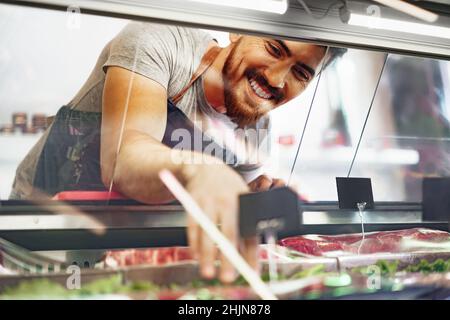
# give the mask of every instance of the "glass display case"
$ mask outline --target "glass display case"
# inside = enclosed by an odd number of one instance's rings
[[[450,177],[450,5],[436,1],[417,1],[422,7],[440,15],[436,23],[427,23],[369,1],[338,1],[340,6],[331,5],[330,1],[290,1],[285,15],[225,7],[221,10],[211,10],[212,5],[196,1],[93,1],[38,0],[32,1],[0,1],[0,201],[0,248],[17,260],[23,258],[32,264],[42,258],[46,264],[62,254],[69,264],[74,261],[91,266],[107,249],[186,246],[186,213],[178,202],[152,205],[130,199],[115,189],[116,162],[106,176],[100,169],[100,139],[109,134],[117,136],[117,158],[130,112],[126,106],[120,115],[121,125],[110,132],[101,127],[106,69],[128,63],[128,70],[140,76],[155,72],[138,64],[152,55],[144,41],[130,50],[131,29],[139,27],[155,31],[168,30],[183,39],[167,49],[170,67],[159,74],[152,74],[161,86],[166,70],[171,76],[163,86],[178,85],[175,81],[195,72],[193,68],[174,71],[187,60],[200,64],[199,52],[206,52],[205,42],[196,43],[188,52],[184,40],[195,34],[215,41],[223,51],[233,47],[235,36],[263,42],[265,55],[276,55],[279,49],[289,58],[296,47],[323,50],[323,60],[309,57],[315,65],[313,69],[307,64],[295,69],[293,77],[303,77],[301,91],[260,118],[266,121],[261,145],[256,146],[257,163],[244,162],[252,173],[246,176],[245,169],[233,162],[231,166],[248,182],[262,172],[283,180],[299,195],[298,230],[278,234],[279,238],[309,234],[335,235],[361,232],[361,217],[355,209],[339,209],[336,177],[366,177],[371,179],[375,206],[364,214],[365,231],[386,231],[415,228],[427,228],[449,232],[450,210],[432,218],[423,213],[423,178]],[[360,14],[437,27],[434,34],[429,35],[351,24],[347,18]],[[275,88],[249,71],[245,73],[247,88],[261,99],[274,100],[284,87]],[[47,141],[52,141],[57,119],[62,119],[71,133],[73,144],[61,149],[50,149],[43,157],[40,152]],[[212,117],[205,121],[211,140],[225,150],[229,147],[227,134],[241,128],[222,126]],[[79,179],[95,175],[95,183],[77,184],[54,182],[67,173]],[[84,154],[86,145],[94,145],[93,169],[77,165]],[[254,151],[246,130],[243,139],[231,149],[238,162],[241,149]],[[86,135],[80,130],[93,124],[97,126],[91,140],[79,140]],[[95,120],[85,118],[64,114],[75,110],[94,114]],[[198,113],[183,110],[184,116],[195,123]],[[43,178],[37,176],[39,168],[58,174]],[[257,80],[271,88],[265,91],[254,87]],[[169,89],[166,94],[169,101],[178,96]],[[60,168],[51,160],[53,156],[62,159]],[[247,58],[258,51],[248,50]]]
[[[448,103],[450,96],[448,84],[450,65],[447,60],[390,53],[403,50],[398,46],[380,53],[379,46],[382,42],[372,41],[371,45],[364,44],[365,50],[349,48],[347,52],[313,79],[301,95],[270,113],[271,122],[269,142],[270,148],[263,149],[264,169],[271,175],[282,178],[310,202],[306,206],[320,212],[325,208],[337,208],[336,176],[358,177],[363,176],[372,178],[374,198],[376,203],[391,203],[395,210],[403,205],[411,211],[403,216],[373,214],[374,222],[420,223],[421,182],[424,177],[444,177],[448,175],[449,161],[447,143],[450,137],[448,118],[450,114]],[[45,125],[41,118],[53,115],[74,96],[89,74],[99,53],[108,41],[130,22],[106,11],[92,15],[91,9],[111,2],[94,1],[81,7],[80,13],[71,9],[65,12],[51,10],[65,3],[48,1],[31,1],[22,6],[2,4],[2,68],[8,80],[1,83],[2,117],[1,194],[3,200],[2,211],[7,212],[12,208],[7,204],[17,165],[44,133]],[[318,214],[309,216],[304,222],[314,224],[314,220],[357,224],[352,215],[330,213],[332,218]],[[228,32],[204,29],[224,47],[229,45]],[[117,6],[107,6],[114,9],[138,7],[138,2],[116,1]],[[143,15],[135,18],[153,20],[157,12],[142,10]],[[39,226],[48,230],[47,223],[28,223],[26,229]],[[24,223],[2,223],[3,231]],[[404,42],[412,42],[410,35],[402,34]],[[41,200],[46,201],[55,194],[43,194]],[[311,40],[299,33],[298,41]],[[435,56],[434,48],[430,45],[429,56]],[[125,10],[120,17],[129,18],[129,12]],[[70,19],[78,19],[78,25],[72,25]],[[279,36],[286,36],[287,29],[279,32]],[[148,7],[164,5],[149,2]],[[350,41],[347,45],[352,48],[357,44]],[[180,227],[182,219],[174,225]],[[195,17],[195,10],[189,13]],[[334,21],[332,14],[328,19]]]

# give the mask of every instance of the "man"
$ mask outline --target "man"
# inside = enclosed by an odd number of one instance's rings
[[[161,169],[170,169],[214,222],[220,224],[222,231],[235,246],[239,246],[243,254],[252,265],[256,267],[257,239],[241,242],[238,236],[237,215],[238,195],[252,190],[266,190],[283,182],[261,175],[247,184],[242,177],[258,169],[258,165],[226,165],[222,158],[202,153],[204,149],[177,148],[172,134],[181,127],[194,134],[206,130],[191,123],[220,123],[231,129],[254,128],[261,130],[268,128],[267,113],[297,96],[303,91],[319,71],[321,64],[328,64],[337,54],[336,50],[317,45],[234,34],[230,35],[231,44],[221,50],[210,35],[199,30],[147,23],[132,22],[123,29],[103,50],[88,80],[71,102],[59,111],[53,123],[18,168],[11,198],[29,198],[44,192],[51,195],[64,190],[86,190],[113,189],[130,198],[146,203],[158,203],[170,201],[174,198],[157,177]],[[203,276],[210,278],[215,276],[214,261],[219,253],[213,243],[192,220],[188,220],[188,240],[193,252],[198,256]],[[225,282],[231,282],[236,275],[229,261],[221,257],[220,279]]]

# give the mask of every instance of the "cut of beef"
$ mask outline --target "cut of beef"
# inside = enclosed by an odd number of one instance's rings
[[[108,265],[115,266],[151,265],[163,265],[183,261],[193,260],[192,256],[188,247],[170,247],[166,248],[135,249],[107,251],[105,260]]]
[[[165,248],[130,249],[108,251],[105,256],[105,261],[107,265],[112,267],[116,266],[121,267],[139,265],[156,265],[160,266],[178,262],[194,260],[189,248],[190,247],[169,247]],[[260,259],[265,260],[267,259],[267,251],[265,245],[260,245],[259,255]],[[286,255],[286,248],[278,246],[278,251],[279,255]],[[274,257],[274,259],[279,259],[279,257]]]
[[[402,240],[408,241],[408,239],[426,241],[424,242],[445,243],[450,242],[450,233],[442,231],[420,228],[413,228],[404,230],[386,231],[366,233],[365,240],[361,243],[363,234],[348,234],[331,236],[325,235],[307,235],[285,238],[280,241],[281,245],[293,250],[303,253],[316,256],[321,256],[335,252],[339,252],[343,254],[354,254],[359,253],[363,254],[382,253],[393,252],[391,253],[409,252],[402,247]]]
[[[365,239],[361,246],[362,234],[348,234],[331,236],[327,235],[305,235],[286,238],[279,241],[280,246],[277,250],[277,255],[273,258],[277,260],[284,256],[290,256],[286,249],[294,250],[302,253],[316,256],[335,255],[347,255],[361,253],[361,254],[382,253],[391,253],[412,252],[401,247],[401,240],[421,240],[426,242],[441,243],[446,243],[450,242],[450,233],[441,231],[419,228],[405,230],[387,231],[366,233]],[[188,247],[169,247],[166,248],[132,249],[107,251],[105,263],[110,266],[118,266],[120,267],[138,265],[155,265],[160,266],[185,261],[194,260]],[[267,249],[265,245],[260,245],[259,256],[261,260],[267,260]]]

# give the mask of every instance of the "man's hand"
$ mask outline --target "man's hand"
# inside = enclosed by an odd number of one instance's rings
[[[252,192],[266,191],[273,188],[282,187],[286,186],[286,184],[283,180],[274,178],[270,178],[269,176],[265,175],[260,175],[259,177],[252,181],[248,184]]]
[[[248,187],[242,178],[234,171],[223,163],[219,164],[187,165],[184,171],[186,179],[186,188],[199,205],[214,223],[220,226],[222,232],[236,248],[241,247],[241,252],[243,256],[253,268],[257,269],[257,247],[258,243],[257,238],[247,239],[241,243],[239,239],[238,196],[241,194],[249,191]],[[188,241],[192,251],[199,260],[201,275],[207,278],[212,278],[216,276],[215,266],[214,264],[218,256],[218,250],[215,244],[201,228],[192,218],[188,217]],[[222,282],[231,282],[235,280],[237,275],[231,263],[222,255],[220,257],[221,267],[219,277]]]

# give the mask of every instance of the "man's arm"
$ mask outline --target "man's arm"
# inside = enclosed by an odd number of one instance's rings
[[[115,189],[130,197],[147,203],[167,201],[173,199],[157,177],[160,170],[166,168],[176,174],[178,178],[182,178],[181,171],[181,166],[170,163],[172,153],[181,151],[168,149],[161,142],[165,130],[167,111],[167,94],[165,88],[156,82],[140,75],[118,67],[110,67],[107,71],[103,96],[102,118],[101,153],[100,157],[102,177],[105,186],[109,186],[112,180]],[[119,139],[122,139],[119,153]]]
[[[152,80],[119,67],[110,67],[107,71],[103,96],[101,151],[100,159],[103,183],[108,187],[113,180],[114,189],[129,197],[145,203],[165,202],[173,198],[157,176],[162,169],[168,169],[178,177],[192,196],[213,222],[221,225],[221,230],[236,247],[238,247],[238,195],[248,191],[248,187],[239,175],[221,161],[215,158],[189,151],[170,149],[161,143],[166,126],[167,108],[167,94],[164,87]],[[218,254],[217,249],[213,243],[194,221],[188,218],[188,241],[194,253],[199,257],[202,274],[207,277],[215,277],[214,262]],[[257,243],[254,238],[244,244],[244,255],[255,268],[257,264],[256,254]],[[227,282],[232,281],[235,276],[232,265],[221,255],[221,279]],[[192,156],[199,157],[207,162],[192,162]],[[117,156],[119,142],[120,150]]]

